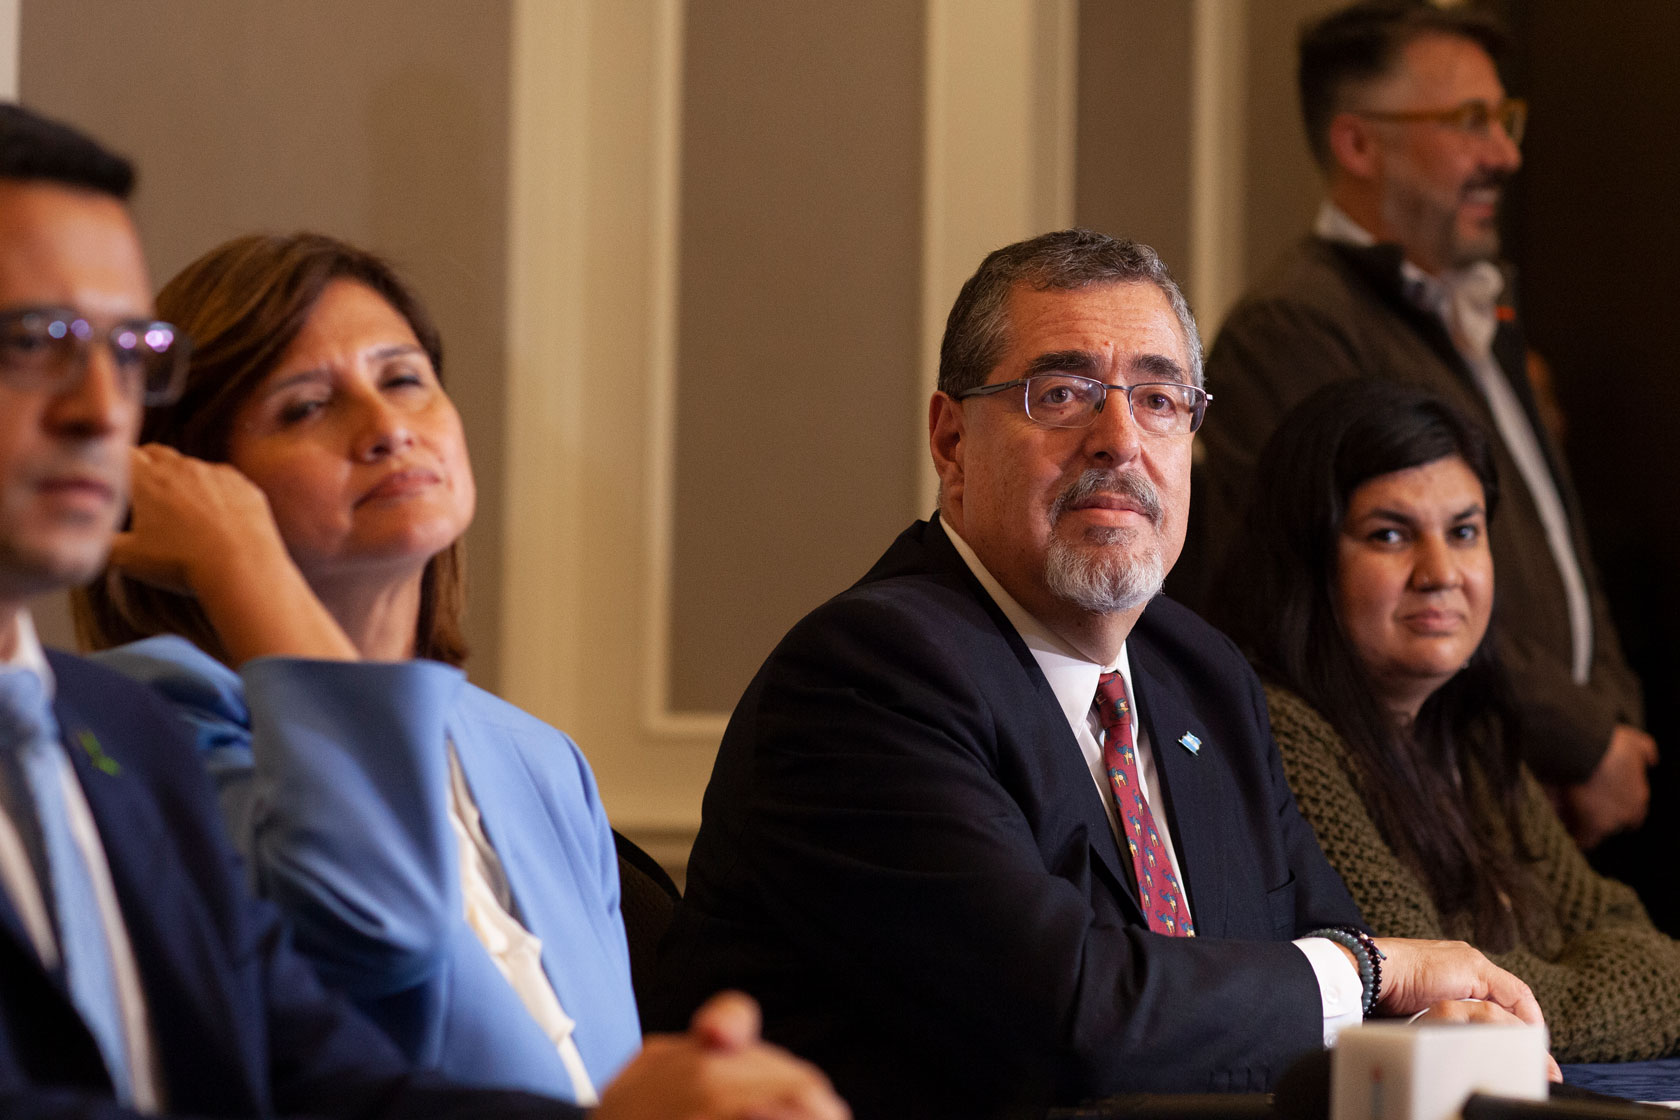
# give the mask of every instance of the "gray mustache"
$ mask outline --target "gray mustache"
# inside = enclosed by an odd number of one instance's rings
[[[1151,482],[1139,472],[1097,468],[1088,468],[1057,497],[1050,510],[1052,523],[1057,522],[1069,505],[1103,493],[1122,495],[1137,504],[1142,512],[1157,529],[1162,525],[1164,513],[1157,491]]]

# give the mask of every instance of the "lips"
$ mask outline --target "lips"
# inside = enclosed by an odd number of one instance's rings
[[[1069,510],[1085,510],[1089,509],[1100,510],[1127,511],[1145,515],[1139,503],[1129,498],[1108,494],[1101,494],[1070,503],[1065,508]]]
[[[1491,175],[1483,174],[1466,183],[1461,190],[1461,205],[1470,209],[1484,211],[1490,215],[1496,214],[1501,204],[1504,184],[1508,177],[1502,174]]]
[[[1400,622],[1414,632],[1424,635],[1448,635],[1456,633],[1467,622],[1467,615],[1463,611],[1440,608],[1432,608],[1411,612],[1400,617]]]
[[[105,475],[94,471],[73,469],[49,473],[38,477],[34,483],[35,492],[49,500],[79,506],[106,508],[116,504],[121,488]]]
[[[357,500],[356,506],[408,497],[440,484],[442,480],[438,472],[428,468],[409,467],[396,470],[387,474]]]

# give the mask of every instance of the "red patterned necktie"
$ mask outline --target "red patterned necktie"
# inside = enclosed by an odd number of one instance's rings
[[[1100,676],[1094,704],[1104,735],[1104,764],[1136,875],[1140,902],[1151,931],[1180,936],[1194,936],[1194,928],[1178,882],[1150,809],[1142,794],[1125,683],[1118,671]]]

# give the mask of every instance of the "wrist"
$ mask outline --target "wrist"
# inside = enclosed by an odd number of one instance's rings
[[[1382,963],[1387,957],[1367,932],[1356,927],[1342,926],[1313,930],[1306,936],[1323,938],[1335,944],[1348,955],[1358,972],[1362,991],[1362,1013],[1365,1018],[1370,1018],[1382,996]]]
[[[231,664],[236,667],[253,658],[263,656],[291,656],[355,661],[359,654],[283,548],[243,555],[235,562],[214,566],[203,582],[195,586],[196,598],[214,629]]]

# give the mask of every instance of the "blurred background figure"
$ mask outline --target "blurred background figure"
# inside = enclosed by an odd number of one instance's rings
[[[1644,730],[1639,682],[1626,662],[1593,566],[1578,495],[1531,386],[1511,273],[1502,260],[1499,221],[1508,182],[1518,169],[1528,105],[1508,96],[1495,65],[1507,43],[1503,28],[1475,10],[1398,0],[1373,0],[1334,12],[1305,26],[1299,44],[1299,93],[1308,141],[1323,174],[1326,194],[1311,234],[1292,247],[1231,311],[1210,354],[1207,377],[1222,406],[1207,426],[1205,474],[1196,509],[1215,553],[1227,544],[1256,453],[1285,411],[1318,386],[1350,377],[1426,385],[1484,426],[1506,487],[1506,519],[1495,546],[1506,605],[1495,630],[1518,698],[1526,762],[1544,780],[1559,787],[1564,816],[1584,848],[1644,820],[1649,793],[1645,770],[1657,761],[1657,744]]]
[[[1654,928],[1632,890],[1591,870],[1523,762],[1512,692],[1488,634],[1495,608],[1494,517],[1501,491],[1488,438],[1459,412],[1425,390],[1382,382],[1352,380],[1316,391],[1284,419],[1259,457],[1252,499],[1215,586],[1215,617],[1252,657],[1266,682],[1273,729],[1300,808],[1373,929],[1382,936],[1466,938],[1530,984],[1546,1015],[1559,1061],[1615,1061],[1667,1056],[1680,1044],[1680,945]]]

